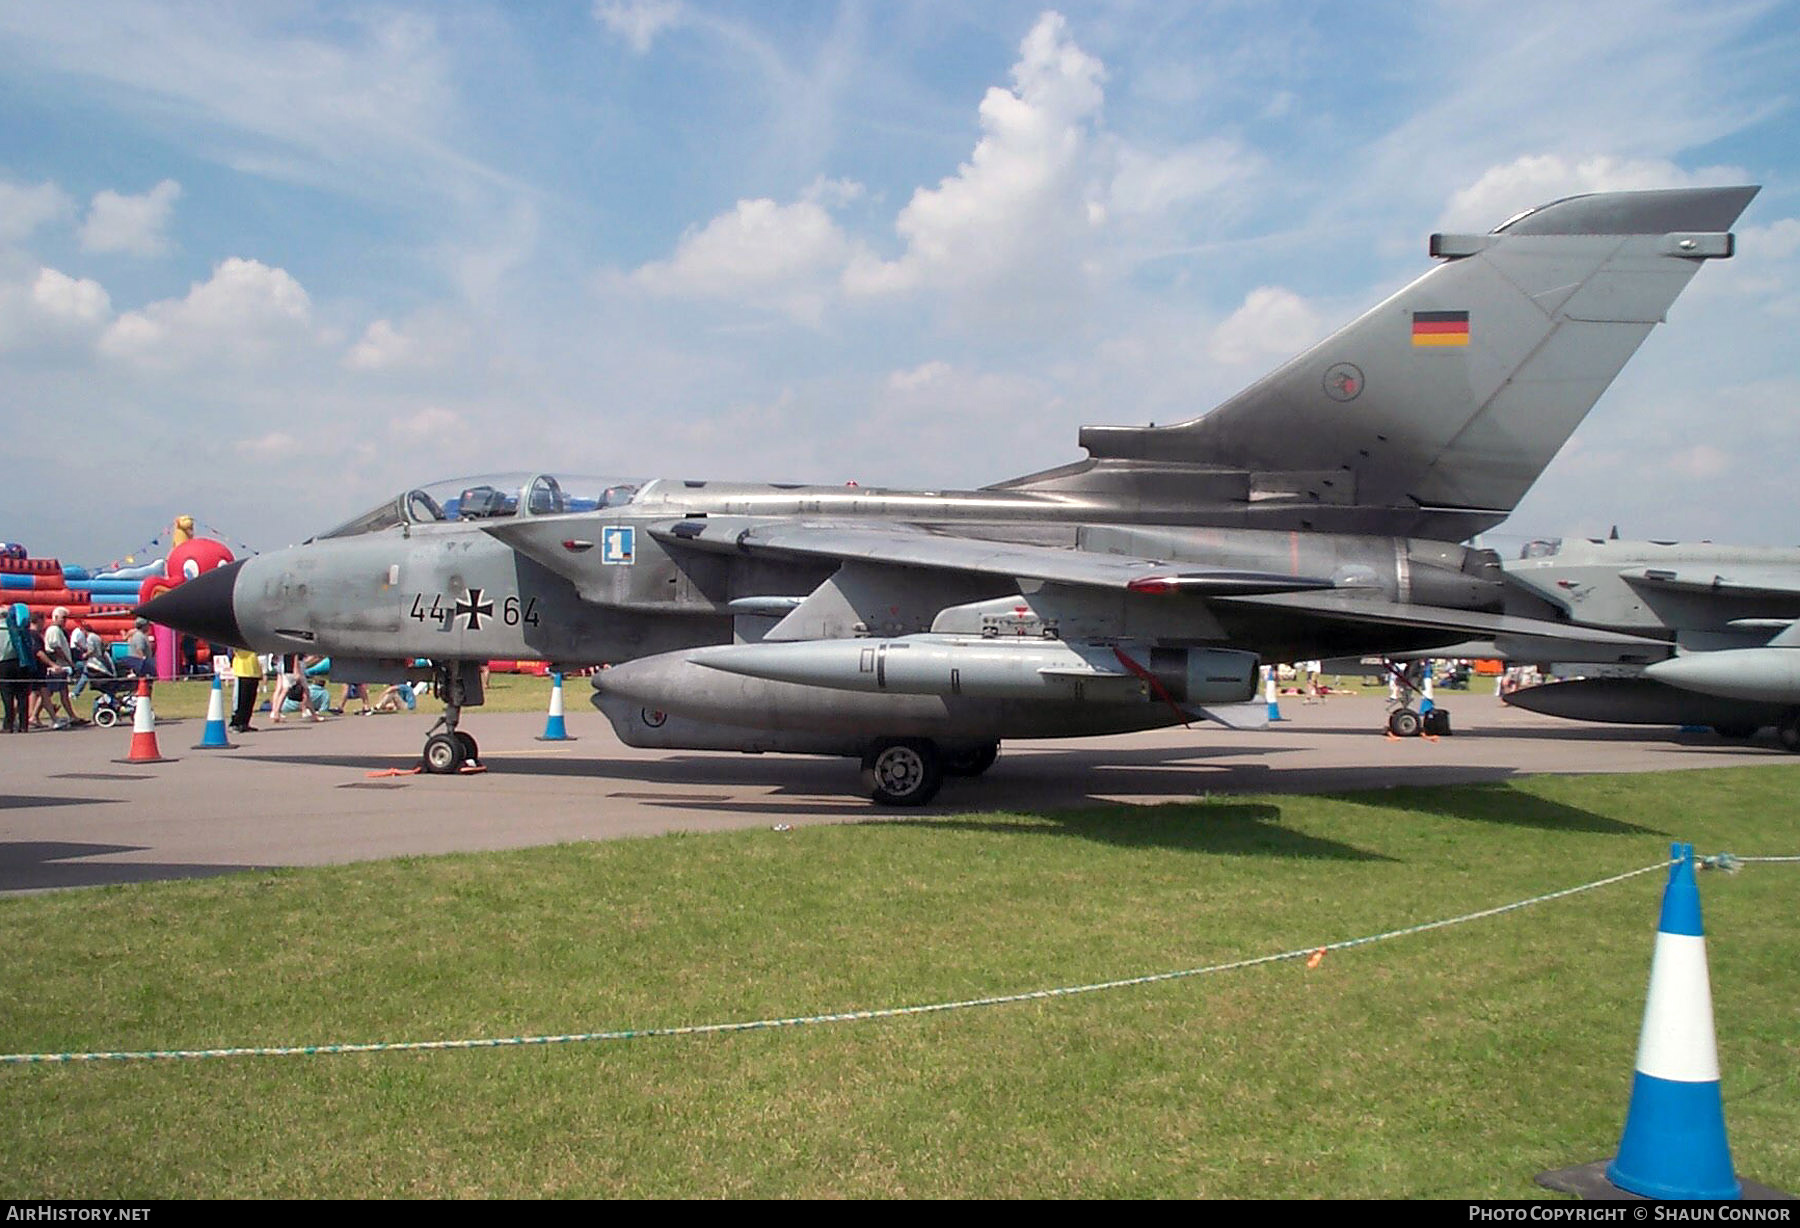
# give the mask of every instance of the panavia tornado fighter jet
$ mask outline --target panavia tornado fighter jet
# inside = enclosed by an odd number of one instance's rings
[[[1758,189],[1736,186],[1572,197],[1520,214],[1488,234],[1433,236],[1435,267],[1388,300],[1206,415],[1169,427],[1085,427],[1085,460],[973,491],[926,491],[671,480],[579,482],[542,475],[413,490],[314,540],[207,573],[141,607],[145,617],[207,638],[269,651],[331,653],[335,675],[379,681],[426,657],[447,710],[423,748],[428,769],[453,773],[475,747],[457,721],[480,698],[478,661],[536,657],[568,669],[596,665],[594,702],[631,746],[857,755],[873,799],[898,806],[928,802],[945,774],[978,775],[1007,738],[1109,734],[1208,718],[1241,723],[1262,662],[1424,648],[1480,636],[1569,632],[1505,614],[1498,557],[1457,543],[1503,520],[1704,262],[1733,253],[1731,227]]]
[[[1509,581],[1541,605],[1534,609],[1515,599],[1509,606],[1583,627],[1602,628],[1657,639],[1654,648],[1623,646],[1618,654],[1553,643],[1510,643],[1506,652],[1515,659],[1608,663],[1603,675],[1530,687],[1505,696],[1508,704],[1554,716],[1632,724],[1710,725],[1724,738],[1747,738],[1772,725],[1785,749],[1800,752],[1800,549],[1606,540],[1557,543],[1504,565]]]

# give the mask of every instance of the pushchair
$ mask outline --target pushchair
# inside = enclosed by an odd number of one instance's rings
[[[121,721],[135,719],[137,681],[132,677],[121,677],[117,666],[110,652],[89,655],[85,663],[88,680],[94,694],[91,720],[100,728],[111,728]]]

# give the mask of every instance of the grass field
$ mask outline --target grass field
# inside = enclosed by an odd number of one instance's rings
[[[1611,1155],[1624,1117],[1662,884],[1661,872],[1481,922],[1258,968],[1044,1001],[866,1022],[516,1049],[0,1068],[0,1194],[6,1197],[365,1196],[1533,1197],[1532,1174]],[[0,900],[0,1050],[42,1052],[490,1037],[723,1022],[949,1000],[1097,981],[1310,947],[1510,902],[1659,861],[1673,837],[1744,855],[1800,853],[1791,766],[1626,777],[1538,778],[1501,785],[1311,797],[1234,797],[1161,807],[909,818],[868,824],[649,839],[174,882]],[[1739,1171],[1779,1188],[1800,1188],[1800,865],[1756,865],[1702,877],[1728,1124]]]

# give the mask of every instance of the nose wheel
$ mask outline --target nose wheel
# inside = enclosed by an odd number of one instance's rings
[[[463,743],[457,735],[450,733],[434,733],[425,741],[422,758],[426,772],[433,774],[455,774],[460,770],[467,757]]]
[[[479,748],[473,736],[456,728],[464,701],[479,703],[482,697],[478,690],[473,696],[469,695],[458,664],[450,663],[440,667],[434,682],[434,690],[445,703],[444,713],[433,727],[424,744],[421,759],[422,766],[428,774],[457,775],[467,767],[480,769]]]

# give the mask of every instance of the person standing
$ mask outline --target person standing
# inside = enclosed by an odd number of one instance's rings
[[[4,733],[25,732],[29,729],[30,709],[27,662],[29,649],[28,616],[22,613],[29,608],[20,603],[7,603],[0,612],[4,619],[4,627],[0,629],[0,699],[4,706]]]
[[[29,696],[29,723],[32,728],[38,727],[47,701],[45,682],[49,662],[45,650],[44,615],[41,609],[32,613],[26,631],[26,647],[27,685]]]
[[[133,629],[127,637],[127,652],[124,663],[129,673],[137,677],[153,677],[155,672],[152,657],[152,643],[149,631],[151,625],[147,619],[140,617],[135,620]]]
[[[230,726],[237,733],[257,732],[251,724],[262,674],[262,667],[257,654],[247,649],[233,648],[231,654],[231,670],[235,683],[234,713]]]
[[[44,636],[43,658],[46,669],[46,694],[45,707],[53,712],[59,701],[64,715],[57,722],[56,728],[76,727],[90,723],[75,716],[69,686],[74,673],[74,659],[67,629],[68,609],[58,605],[52,611]]]
[[[90,655],[89,632],[71,619],[68,625],[68,636],[73,666],[71,698],[80,698],[88,687],[89,679],[87,664]]]

